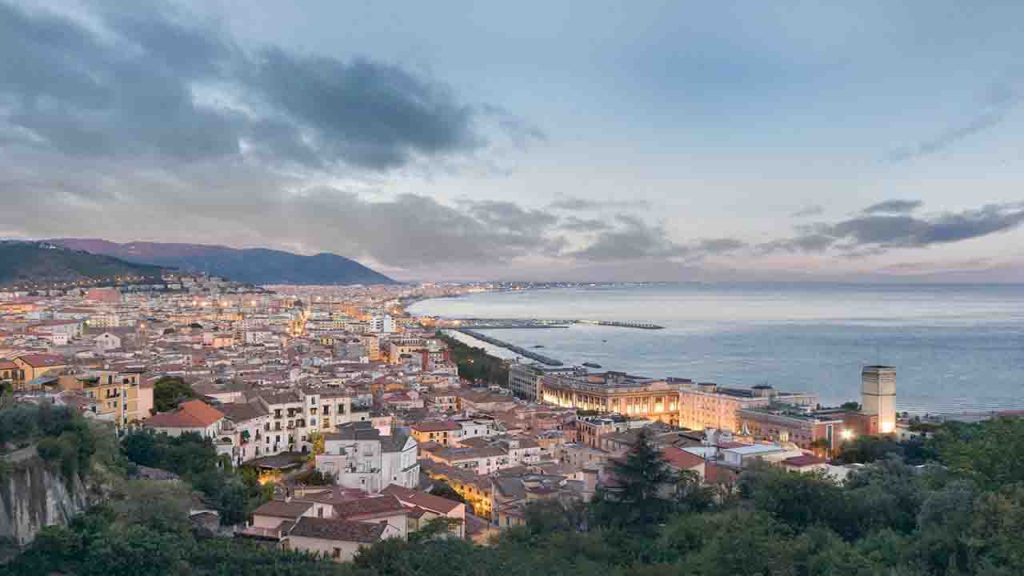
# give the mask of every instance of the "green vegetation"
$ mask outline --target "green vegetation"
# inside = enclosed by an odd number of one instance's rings
[[[35,284],[44,284],[90,280],[113,283],[120,277],[160,278],[162,271],[161,267],[127,262],[108,256],[104,256],[65,248],[42,242],[0,241],[0,285]]]
[[[155,381],[153,395],[155,412],[164,412],[172,410],[176,408],[183,402],[191,399],[196,398],[196,394],[189,384],[179,377],[175,377],[165,376]]]
[[[34,443],[38,454],[44,461],[59,468],[64,478],[70,482],[76,477],[90,473],[93,457],[103,440],[84,418],[68,408],[49,405],[19,404],[0,410],[0,453],[6,447],[10,449],[24,448]]]
[[[465,498],[461,495],[444,480],[436,480],[429,490],[430,493],[436,496],[448,499],[449,500],[464,503],[466,503]]]
[[[922,464],[934,460],[933,447],[920,438],[904,442],[898,442],[892,437],[861,436],[843,444],[835,459],[838,463],[871,463],[894,456],[914,465]]]
[[[185,487],[134,480],[126,484],[110,503],[96,508],[78,518],[69,527],[48,527],[38,535],[34,544],[11,565],[0,568],[0,572],[16,576],[51,574],[70,574],[82,576],[212,575],[250,574],[255,575],[305,575],[314,576],[335,573],[336,567],[304,554],[282,552],[242,541],[200,538],[193,534],[188,518],[190,495]]]
[[[184,495],[146,484],[83,517],[67,528],[48,528],[36,543],[7,570],[12,574],[257,574],[296,574],[352,576],[517,575],[747,575],[822,576],[835,574],[916,576],[980,574],[998,576],[1024,573],[1024,427],[1024,420],[1007,419],[977,424],[944,426],[922,451],[933,456],[934,466],[910,467],[901,456],[910,450],[888,450],[841,485],[821,475],[800,475],[765,466],[747,469],[735,484],[712,489],[701,485],[693,475],[673,476],[643,434],[631,452],[610,471],[616,481],[590,504],[547,500],[529,506],[525,526],[505,530],[490,547],[442,537],[446,528],[440,522],[408,542],[390,540],[364,550],[351,565],[338,565],[306,555],[260,548],[238,540],[201,539],[186,527]],[[178,461],[186,476],[195,468],[204,471],[210,454],[198,458],[192,445],[163,456]],[[130,453],[149,444],[135,440],[125,451]]]
[[[171,471],[188,481],[194,489],[201,493],[205,502],[220,513],[222,524],[231,525],[245,521],[252,509],[268,499],[273,486],[260,485],[255,471],[248,468],[233,469],[226,458],[218,458],[211,440],[192,433],[174,437],[142,430],[126,434],[122,441],[124,454],[131,463]]]
[[[507,363],[503,360],[487,354],[485,350],[469,346],[451,337],[438,332],[437,336],[446,343],[451,351],[452,359],[457,365],[459,376],[464,379],[474,382],[479,382],[501,386],[507,386],[509,369]]]

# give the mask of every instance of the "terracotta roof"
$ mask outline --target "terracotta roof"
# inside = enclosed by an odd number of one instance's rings
[[[431,422],[420,422],[412,425],[411,428],[418,432],[429,432],[452,431],[459,430],[460,426],[456,423],[451,421],[433,421]]]
[[[220,407],[226,418],[236,423],[242,422],[265,416],[270,413],[257,402],[251,402],[247,403],[230,403],[222,404]]]
[[[67,361],[61,356],[53,354],[28,354],[16,358],[21,360],[30,366],[35,367],[58,366],[66,365]]]
[[[224,414],[218,410],[199,400],[191,400],[182,403],[176,411],[156,414],[145,421],[145,426],[157,428],[205,428],[224,418]]]
[[[400,500],[403,504],[410,505],[428,510],[447,514],[459,506],[461,503],[427,493],[421,492],[393,484],[391,484],[380,493],[394,496]]]
[[[253,513],[254,515],[293,519],[301,517],[313,504],[309,502],[271,500],[258,507]]]
[[[699,466],[705,464],[705,460],[701,457],[676,447],[671,446],[663,449],[661,453],[662,457],[672,467],[681,470],[691,469]]]
[[[349,519],[356,519],[386,515],[391,515],[400,512],[405,512],[405,507],[395,496],[389,495],[365,498],[334,504],[335,512],[338,517]]]
[[[386,523],[372,524],[345,520],[302,517],[289,532],[290,536],[370,544],[379,541],[387,525]]]
[[[18,366],[14,362],[0,359],[0,370],[10,370],[17,369]]]

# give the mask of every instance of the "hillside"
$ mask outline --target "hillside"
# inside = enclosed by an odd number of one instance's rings
[[[176,268],[182,271],[200,272],[241,282],[259,285],[278,284],[319,285],[370,284],[391,284],[393,280],[351,259],[328,253],[305,256],[282,251],[258,248],[240,249],[211,245],[172,243],[136,242],[121,244],[98,239],[57,239],[49,241],[70,248],[114,257],[127,261]]]
[[[134,278],[141,279],[160,278],[162,269],[158,266],[127,262],[108,255],[98,255],[45,242],[0,241],[0,285],[18,285],[23,283],[46,284],[82,281],[115,281],[119,278]]]

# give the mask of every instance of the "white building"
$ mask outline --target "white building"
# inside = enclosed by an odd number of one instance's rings
[[[121,348],[122,344],[121,338],[109,332],[105,332],[94,339],[94,347],[97,351],[104,352]]]
[[[349,488],[357,488],[376,494],[391,483],[414,489],[419,481],[419,466],[417,461],[418,445],[414,439],[404,434],[397,433],[390,436],[384,436],[368,422],[356,422],[340,426],[336,432],[324,434],[325,452],[316,456],[316,467],[320,472],[334,477],[337,484]]]
[[[370,322],[370,331],[377,333],[392,333],[395,331],[394,320],[389,314],[384,314],[373,316]]]

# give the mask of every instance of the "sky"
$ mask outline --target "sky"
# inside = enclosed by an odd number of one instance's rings
[[[1024,282],[1024,33],[1024,3],[1015,1],[687,1],[439,2],[187,0],[92,1],[0,0],[0,238],[94,237],[123,242],[139,240],[270,247],[306,254],[337,252],[404,280],[575,280],[594,281],[783,280]]]

